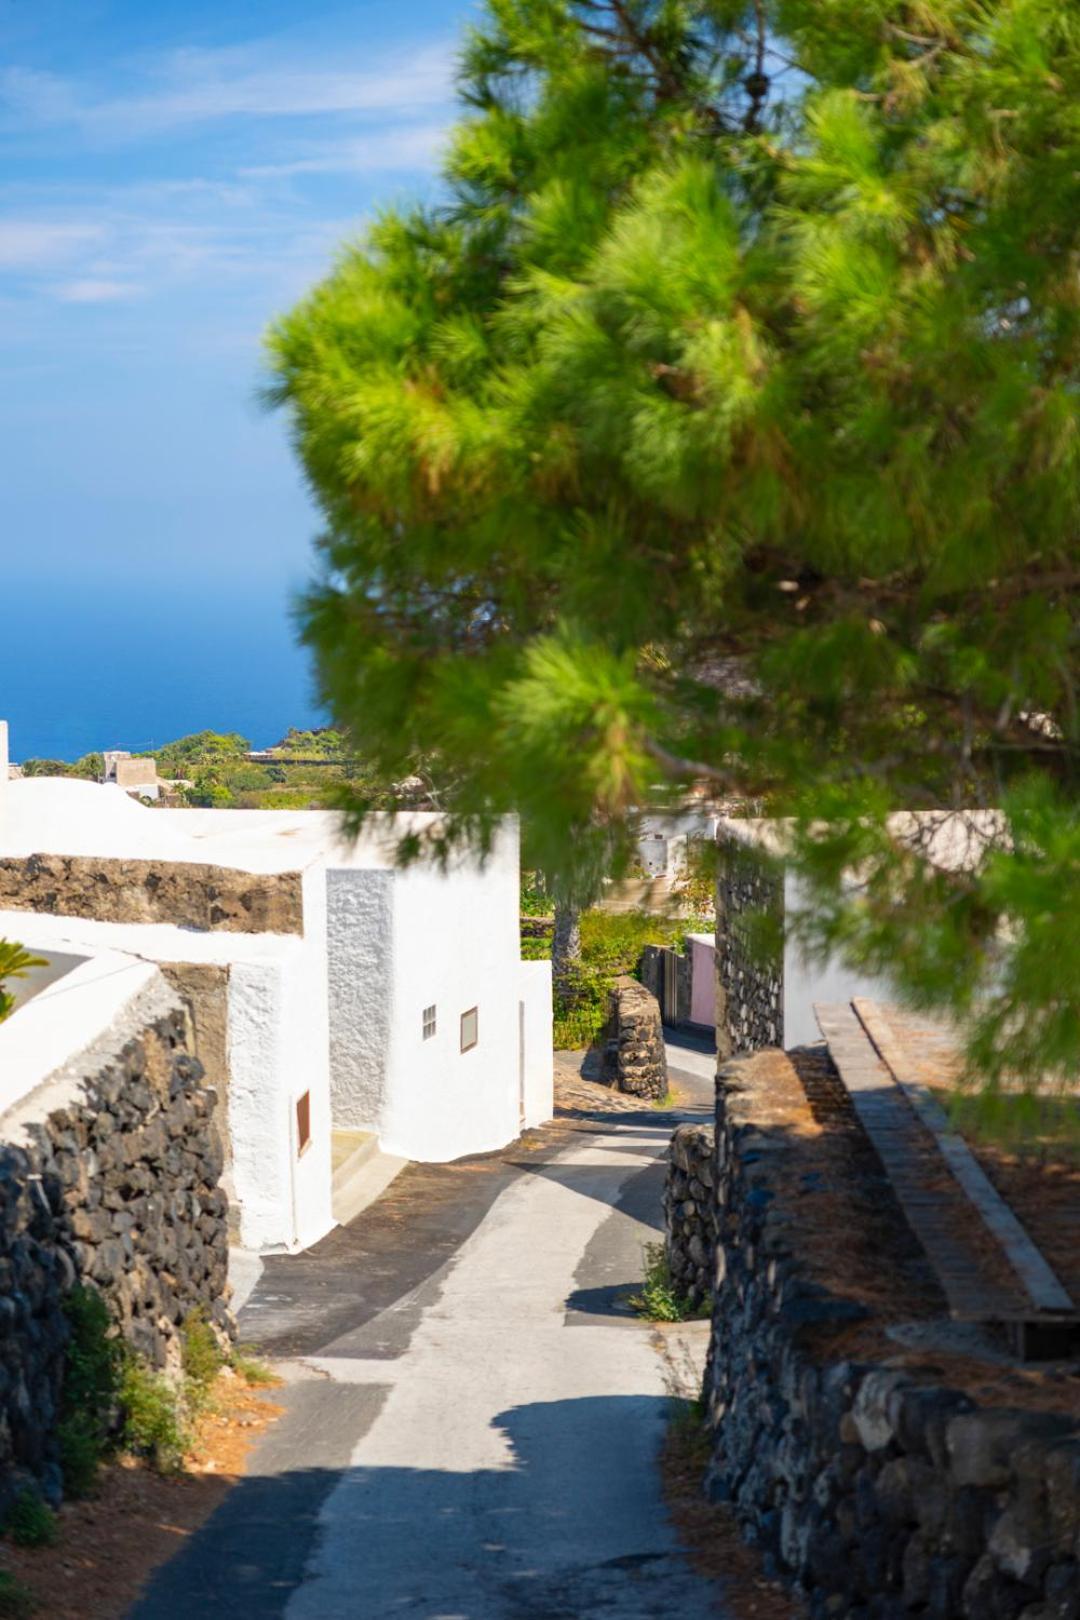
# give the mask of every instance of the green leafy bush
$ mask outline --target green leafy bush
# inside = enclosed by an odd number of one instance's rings
[[[0,1570],[0,1620],[25,1620],[35,1612],[38,1607],[37,1601],[29,1589],[8,1571]]]
[[[120,1398],[124,1416],[122,1437],[124,1445],[137,1455],[144,1457],[158,1472],[169,1473],[179,1471],[189,1440],[183,1391],[164,1375],[150,1368],[133,1356],[125,1361],[121,1379]]]
[[[540,875],[535,872],[523,871],[521,875],[520,902],[520,912],[523,917],[552,917],[554,909],[553,897],[547,892]]]
[[[614,979],[623,974],[636,974],[644,946],[651,944],[682,949],[687,933],[703,928],[710,931],[712,924],[698,919],[672,918],[641,910],[615,913],[595,908],[583,912],[580,920],[581,942],[581,963],[564,974],[554,989],[554,1016],[553,1043],[556,1050],[581,1050],[589,1047],[600,1035],[607,1017],[607,991]],[[547,959],[551,953],[552,924],[524,913],[521,928],[521,955],[525,960]]]
[[[228,1360],[229,1367],[251,1387],[270,1386],[280,1381],[270,1366],[244,1347],[237,1347],[231,1353]]]
[[[19,1492],[9,1510],[4,1526],[5,1531],[17,1545],[25,1547],[40,1547],[53,1545],[57,1538],[57,1524],[55,1514],[36,1492],[28,1488]]]
[[[205,1406],[212,1386],[225,1365],[227,1359],[216,1334],[204,1310],[197,1308],[186,1319],[181,1337],[183,1370],[187,1405],[191,1411],[198,1411]]]
[[[114,1333],[105,1300],[95,1288],[80,1285],[72,1289],[65,1298],[63,1308],[70,1329],[66,1353],[59,1437],[65,1492],[74,1497],[86,1495],[93,1487],[101,1461],[107,1451],[119,1404],[122,1350]]]
[[[0,938],[0,1023],[4,1020],[14,1008],[14,995],[4,990],[4,982],[8,979],[25,977],[30,968],[47,965],[45,959],[34,955],[19,944]]]
[[[641,1291],[630,1297],[630,1303],[640,1315],[651,1321],[676,1322],[705,1316],[709,1313],[706,1306],[694,1307],[679,1290],[671,1275],[664,1244],[658,1241],[644,1246],[645,1273]]]

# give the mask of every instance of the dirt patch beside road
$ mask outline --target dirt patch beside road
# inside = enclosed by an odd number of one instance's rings
[[[126,1457],[103,1467],[99,1483],[89,1498],[64,1504],[59,1513],[59,1538],[53,1547],[20,1548],[7,1541],[0,1543],[0,1566],[30,1590],[43,1620],[122,1620],[152,1572],[167,1561],[216,1509],[245,1471],[246,1458],[256,1438],[274,1421],[281,1409],[270,1394],[254,1390],[232,1373],[218,1380],[211,1409],[200,1419],[183,1474],[166,1477]]]

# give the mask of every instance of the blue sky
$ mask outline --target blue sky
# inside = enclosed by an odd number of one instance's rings
[[[285,422],[259,408],[260,340],[266,326],[328,267],[337,244],[357,233],[380,204],[434,194],[440,139],[453,116],[452,73],[461,27],[473,8],[452,0],[300,0],[0,0],[0,504],[0,551],[8,583],[198,583],[207,590],[282,589],[303,580],[316,521],[287,445]]]

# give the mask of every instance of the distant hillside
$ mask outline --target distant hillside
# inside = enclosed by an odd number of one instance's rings
[[[156,760],[159,777],[182,784],[160,802],[204,807],[287,808],[321,807],[332,803],[339,783],[362,781],[365,773],[361,764],[352,757],[344,734],[331,728],[304,731],[291,728],[271,748],[253,753],[249,739],[237,732],[221,733],[208,730],[181,737],[143,754]],[[24,776],[60,776],[100,779],[103,774],[103,755],[94,752],[72,763],[48,758],[23,761]]]

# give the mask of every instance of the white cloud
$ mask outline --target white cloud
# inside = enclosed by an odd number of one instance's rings
[[[103,229],[97,224],[0,219],[0,268],[16,270],[34,270],[69,260],[103,239]]]
[[[434,122],[382,130],[363,137],[324,142],[305,148],[306,155],[282,162],[257,164],[240,170],[241,178],[260,180],[287,178],[306,174],[359,173],[388,172],[427,168],[438,155],[447,132],[445,123]]]
[[[240,117],[263,119],[306,116],[392,114],[406,118],[449,99],[454,55],[445,44],[425,46],[407,54],[400,50],[358,65],[292,64],[275,59],[278,53],[259,45],[223,52],[181,50],[144,67],[138,87],[130,94],[102,94],[51,75],[15,68],[0,74],[0,111],[6,111],[9,128],[76,126],[86,138],[124,143],[185,126]]]
[[[53,290],[55,297],[66,303],[96,304],[126,300],[138,295],[141,289],[134,284],[112,280],[87,278],[59,284]]]

